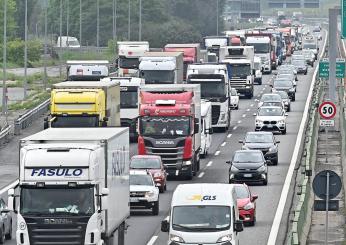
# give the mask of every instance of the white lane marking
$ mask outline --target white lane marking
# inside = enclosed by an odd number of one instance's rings
[[[264,91],[266,89],[265,86],[262,90]]]
[[[246,114],[243,114],[242,117],[245,118],[246,116]]]
[[[235,126],[234,125],[233,130],[236,130],[237,128],[237,126]]]
[[[215,156],[218,156],[220,153],[220,151],[216,151],[215,154]]]
[[[228,143],[226,142],[224,142],[220,145],[223,147]]]
[[[240,124],[242,121],[240,120],[236,123]]]
[[[203,172],[201,172],[198,176],[198,178],[202,178],[203,177],[205,173]]]
[[[227,138],[231,138],[232,134],[228,134],[227,137]]]
[[[153,245],[154,244],[158,237],[159,236],[153,236],[149,241],[147,244],[148,245]]]
[[[251,104],[250,107],[253,107],[254,105],[255,104]]]
[[[245,110],[248,112],[251,110],[249,109]]]
[[[209,161],[207,165],[206,166],[206,167],[210,167],[213,163],[212,161]]]
[[[316,78],[319,68],[319,64],[317,64],[312,79],[308,96],[306,102],[302,120],[299,129],[298,134],[295,145],[294,152],[293,152],[289,168],[286,177],[282,190],[280,198],[275,215],[272,225],[268,240],[267,245],[275,245],[277,238],[279,230],[287,199],[295,167],[298,156],[300,145],[302,143],[302,139],[305,125],[307,120],[310,101],[311,101]],[[320,60],[325,52],[326,42],[326,37],[324,45],[323,50],[320,55]]]
[[[18,185],[19,184],[19,180],[17,180],[13,182],[8,185],[0,190],[0,195],[4,194],[4,193],[10,189],[11,189]]]
[[[258,102],[260,100],[256,99],[255,98],[255,102]]]

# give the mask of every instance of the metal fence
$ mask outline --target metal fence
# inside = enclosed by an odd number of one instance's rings
[[[0,146],[1,146],[9,142],[11,134],[12,134],[13,126],[11,125],[6,126],[5,128],[0,131]]]
[[[22,129],[24,129],[30,126],[33,122],[34,121],[40,117],[49,110],[50,103],[50,99],[48,99],[33,109],[27,112],[16,119],[14,123],[14,134],[16,135],[20,135]]]

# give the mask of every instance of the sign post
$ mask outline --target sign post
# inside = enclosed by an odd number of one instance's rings
[[[336,113],[336,105],[332,102],[328,101],[324,101],[319,107],[319,111],[320,117],[324,119],[325,120],[320,120],[320,125],[322,125],[325,127],[326,137],[326,163],[328,163],[328,131],[329,127],[334,126],[334,120],[331,120],[335,117]]]

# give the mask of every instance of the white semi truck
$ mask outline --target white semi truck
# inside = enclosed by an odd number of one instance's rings
[[[183,52],[146,52],[140,59],[139,69],[140,71],[140,77],[145,79],[145,84],[172,84],[183,83],[184,64],[183,57]]]
[[[130,216],[129,201],[129,153],[128,128],[51,128],[20,140],[20,150],[19,183],[18,188],[9,190],[8,207],[17,214],[17,224],[16,239],[18,245],[55,244],[80,244],[113,245],[114,235],[118,235],[118,245],[124,245],[125,220]]]

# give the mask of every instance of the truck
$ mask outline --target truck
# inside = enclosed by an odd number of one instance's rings
[[[139,126],[138,151],[138,155],[160,155],[167,172],[171,176],[180,176],[190,180],[196,175],[200,168],[200,159],[201,137],[200,127],[201,121],[201,112],[200,85],[192,84],[167,84],[163,85],[145,85],[140,88]]]
[[[86,82],[70,81],[55,84],[52,86],[50,106],[50,117],[45,118],[44,127],[46,129],[50,127],[107,127],[116,127],[120,126],[120,84],[117,82],[102,82],[88,81]]]
[[[220,50],[220,48],[229,46],[230,44],[230,38],[227,36],[206,36],[208,37],[204,37],[203,42],[204,40],[204,48],[207,50],[208,54],[215,54],[217,58],[217,61],[220,61],[221,59],[219,54]],[[209,62],[209,59],[208,60]]]
[[[262,85],[262,70],[261,59],[258,57],[254,57],[254,63],[255,75],[254,82],[258,84],[258,85]]]
[[[293,46],[291,34],[291,28],[279,28],[278,31],[282,33],[286,48],[286,56],[291,56],[293,53]]]
[[[239,245],[239,232],[243,232],[243,221],[239,219],[239,214],[236,191],[234,185],[224,184],[203,183],[199,184],[179,184],[173,193],[170,210],[170,214],[166,219],[161,222],[161,231],[169,233],[167,244],[186,244],[235,245]]]
[[[20,150],[19,183],[16,189],[9,189],[8,194],[8,208],[15,212],[17,217],[17,224],[16,239],[18,245],[55,244],[82,244],[113,245],[114,235],[118,234],[118,245],[124,245],[125,223],[130,214],[129,203],[129,155],[128,128],[94,128],[86,130],[82,128],[51,128],[20,140]]]
[[[230,86],[236,89],[239,93],[244,95],[249,98],[252,98],[254,93],[254,77],[255,73],[254,62],[254,46],[241,46],[237,47],[235,46],[227,47],[228,51],[228,54],[222,62],[226,64],[228,69],[228,74],[230,81]]]
[[[66,62],[67,76],[67,80],[74,81],[98,81],[103,78],[109,76],[109,61],[105,60],[69,60]]]
[[[201,100],[201,148],[200,153],[201,151],[201,157],[203,158],[207,156],[212,143],[212,136],[213,132],[212,123],[212,103],[209,101],[205,100]]]
[[[139,102],[138,100],[139,88],[145,84],[145,80],[141,78],[129,77],[109,77],[102,80],[103,81],[109,81],[116,82],[120,83],[120,117],[121,127],[129,127],[130,141],[132,142],[137,141],[138,136],[137,129],[137,122],[139,114],[138,109]]]
[[[186,74],[188,65],[193,63],[197,63],[201,62],[202,58],[201,50],[200,45],[199,43],[192,43],[190,44],[168,44],[164,47],[164,51],[169,52],[183,52],[184,70],[183,75],[183,79],[186,80]]]
[[[76,37],[68,36],[59,36],[57,40],[56,47],[59,48],[70,48],[77,49],[81,47],[81,46],[77,38]]]
[[[226,64],[205,63],[201,64],[195,64],[189,65],[187,73],[187,84],[200,84],[201,88],[201,98],[210,101],[212,104],[212,124],[213,128],[217,128],[225,131],[229,130],[231,118],[230,97],[230,81],[227,66]]]
[[[124,41],[120,42],[117,42],[118,52],[118,57],[117,61],[118,67],[118,75],[122,77],[138,77],[139,75],[139,58],[145,54],[147,52],[149,52],[149,42],[145,41]]]
[[[145,79],[146,84],[172,84],[183,83],[183,73],[184,69],[183,52],[146,52],[140,59],[139,69],[140,71],[140,77]]]

